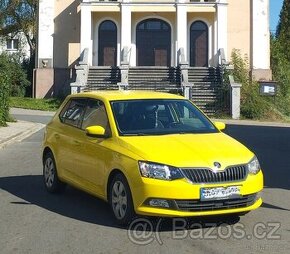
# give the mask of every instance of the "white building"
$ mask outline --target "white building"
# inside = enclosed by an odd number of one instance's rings
[[[115,1],[101,0],[39,0],[39,21],[37,59],[37,67],[35,79],[35,97],[45,97],[53,87],[58,90],[72,78],[72,72],[79,59],[81,53],[84,49],[88,48],[88,66],[114,66],[121,67],[125,59],[129,67],[142,66],[159,66],[178,67],[183,60],[191,67],[215,67],[219,65],[220,49],[224,50],[226,59],[230,61],[230,56],[233,49],[240,49],[241,53],[248,56],[252,75],[256,79],[271,80],[269,33],[269,0],[145,0],[119,0]]]
[[[7,37],[0,38],[0,53],[7,52],[5,53],[11,54],[16,53],[20,55],[23,59],[29,58],[30,56],[30,50],[29,46],[25,37],[22,33],[17,33],[16,35],[12,35]]]

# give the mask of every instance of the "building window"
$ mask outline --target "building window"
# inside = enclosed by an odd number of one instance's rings
[[[19,40],[17,39],[7,39],[7,50],[18,50],[19,46]]]

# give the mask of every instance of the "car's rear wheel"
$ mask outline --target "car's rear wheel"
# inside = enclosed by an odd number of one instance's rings
[[[110,183],[109,201],[115,218],[119,224],[124,225],[129,223],[135,215],[132,197],[128,183],[125,177],[121,174],[117,174]]]
[[[43,177],[45,186],[48,192],[53,193],[58,193],[64,191],[65,187],[65,184],[60,181],[57,174],[57,170],[55,160],[53,155],[51,152],[47,152],[44,157],[43,164]]]

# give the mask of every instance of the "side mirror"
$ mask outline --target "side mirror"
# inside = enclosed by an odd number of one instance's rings
[[[226,124],[222,122],[214,122],[215,127],[220,131],[224,130],[226,128]]]
[[[106,134],[105,133],[105,129],[101,126],[90,126],[85,129],[86,133],[87,136],[99,138],[107,138],[110,136]]]

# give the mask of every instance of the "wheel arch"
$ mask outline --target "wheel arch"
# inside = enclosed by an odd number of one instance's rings
[[[54,155],[54,154],[51,148],[47,146],[43,149],[42,158],[42,160],[43,162],[46,155],[47,154],[50,152],[51,153]]]
[[[123,174],[122,170],[116,168],[114,169],[113,169],[110,173],[108,177],[106,188],[106,195],[105,195],[107,199],[108,203],[109,202],[110,186],[112,181],[117,174],[120,174],[124,176],[127,182],[130,189],[131,194],[132,193],[128,179],[124,173]]]

